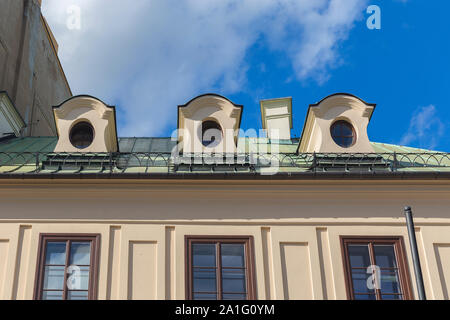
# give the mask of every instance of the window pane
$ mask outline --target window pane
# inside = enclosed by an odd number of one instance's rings
[[[223,292],[234,293],[245,293],[246,291],[245,271],[244,270],[243,270],[228,269],[222,270],[222,284]]]
[[[196,292],[215,292],[217,291],[216,284],[217,283],[216,278],[216,270],[214,269],[198,269],[194,268],[193,287],[193,291]]]
[[[70,257],[70,264],[73,265],[89,265],[90,263],[90,242],[72,242],[71,244]]]
[[[343,147],[344,145],[344,138],[339,136],[339,137],[336,138],[335,141],[339,146]]]
[[[341,126],[340,124],[341,131],[341,135],[347,137],[351,137],[353,136],[353,132],[351,127],[348,125],[346,125],[342,124]]]
[[[348,245],[348,250],[350,258],[350,264],[352,268],[356,268],[359,267],[366,268],[371,265],[369,254],[369,249],[368,245]]]
[[[348,147],[352,145],[353,141],[353,137],[343,137],[342,140],[342,146],[344,147]]]
[[[349,147],[353,144],[355,138],[355,134],[353,130],[353,126],[349,123],[346,121],[341,120],[336,122],[331,126],[331,134],[334,141],[339,145],[344,148]]]
[[[382,293],[401,293],[400,288],[399,280],[397,272],[381,272],[381,289]]]
[[[73,290],[88,290],[89,288],[89,267],[70,266],[68,270],[68,276],[67,283],[68,289]]]
[[[193,255],[193,266],[198,267],[215,267],[216,265],[216,255],[215,244],[194,244],[192,245]]]
[[[63,289],[64,279],[64,273],[65,267],[61,266],[46,266],[44,270],[44,278],[43,289],[54,289],[61,290]]]
[[[221,247],[222,263],[222,267],[245,267],[245,251],[244,244],[222,244]]]
[[[194,292],[193,297],[193,299],[196,300],[217,300],[217,298],[216,294],[195,294]]]
[[[69,300],[88,300],[88,291],[68,291],[67,298]]]
[[[42,300],[62,300],[63,292],[61,291],[44,291],[42,294]]]
[[[247,298],[246,294],[223,294],[223,300],[246,300]]]
[[[331,129],[332,136],[338,138],[336,137],[341,136],[340,127],[339,125],[333,125]]]
[[[395,253],[394,246],[392,245],[374,245],[374,251],[376,263],[380,268],[397,268],[396,258]]]
[[[357,294],[359,295],[355,295],[355,300],[376,300],[376,295],[374,294],[365,295],[361,295]]]
[[[66,255],[66,243],[64,242],[47,242],[46,253],[46,260],[45,264],[60,265],[65,265]]]
[[[353,289],[355,293],[373,293],[375,289],[369,289],[369,287],[367,283],[368,278],[373,275],[371,274],[373,273],[366,273],[366,270],[360,269],[355,269],[357,270],[352,270],[352,275]]]

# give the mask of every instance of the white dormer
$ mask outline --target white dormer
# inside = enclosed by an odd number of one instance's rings
[[[355,96],[344,93],[338,93],[325,98],[318,103],[310,105],[298,150],[301,153],[373,153],[374,151],[368,137],[367,130],[368,125],[376,105],[367,103]]]
[[[260,104],[262,120],[262,124],[263,128],[266,132],[269,139],[276,139],[285,140],[283,139],[291,140],[292,119],[292,97],[286,98],[281,98],[265,100],[261,100]]]
[[[59,106],[53,108],[55,122],[58,134],[58,142],[55,148],[54,152],[78,152],[87,153],[118,152],[118,145],[116,127],[115,108],[107,105],[98,99],[90,96],[83,95],[70,98]]]
[[[235,104],[226,98],[215,94],[205,94],[195,98],[186,104],[178,107],[178,139],[179,147],[183,153],[235,153],[237,149],[237,142],[239,127],[240,129],[241,115],[243,106]]]
[[[7,136],[14,136],[18,137],[21,136],[21,130],[26,127],[25,123],[16,109],[13,104],[6,92],[0,92],[0,139]]]

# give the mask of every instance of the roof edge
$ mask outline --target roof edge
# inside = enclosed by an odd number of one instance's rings
[[[375,107],[377,105],[373,103],[369,103],[365,101],[361,98],[353,94],[345,92],[337,92],[339,93],[334,93],[327,96],[322,99],[318,102],[313,104],[310,104],[310,106],[316,106],[320,104],[324,101],[330,98],[335,96],[342,95],[352,97],[357,99],[367,105]]]
[[[207,96],[213,96],[225,99],[226,100],[235,106],[243,108],[243,105],[237,104],[232,101],[228,98],[222,95],[214,93],[206,93],[197,96],[193,98],[186,103],[181,105],[178,105],[179,108],[181,108],[185,107],[194,101],[200,98]]]
[[[323,173],[317,172],[283,173],[279,173],[272,175],[264,175],[253,173],[190,173],[186,174],[182,173],[177,174],[161,173],[149,173],[145,174],[141,173],[85,173],[63,174],[62,173],[48,174],[12,174],[0,174],[0,180],[32,180],[30,179],[41,180],[79,179],[88,180],[124,180],[128,179],[149,180],[204,180],[208,181],[215,180],[259,180],[264,181],[307,180],[384,180],[388,181],[395,180],[429,180],[433,181],[440,180],[450,180],[450,172],[418,172],[406,171],[404,172],[397,172],[381,173],[369,172],[365,173],[359,172],[332,173],[328,172]]]

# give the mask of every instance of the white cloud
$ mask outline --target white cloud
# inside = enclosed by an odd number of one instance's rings
[[[329,77],[328,70],[339,63],[338,45],[347,37],[356,20],[362,16],[367,0],[160,0],[43,0],[43,11],[60,45],[59,55],[74,93],[88,93],[103,99],[108,103],[116,102],[120,106],[119,121],[122,125],[119,135],[159,135],[169,126],[174,127],[176,119],[176,106],[185,102],[198,93],[216,91],[228,94],[242,90],[245,86],[248,67],[245,57],[253,45],[258,42],[285,53],[291,61],[293,69],[299,81],[311,78],[321,83]],[[69,30],[66,26],[68,15],[66,11],[71,4],[81,7],[81,30]]]
[[[445,134],[445,124],[438,118],[436,108],[433,104],[425,107],[421,107],[416,110],[410,121],[409,129],[403,136],[399,145],[408,145],[415,142],[420,148],[434,149],[438,145],[439,141]]]

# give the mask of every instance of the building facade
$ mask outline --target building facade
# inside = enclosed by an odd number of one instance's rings
[[[376,106],[350,94],[333,94],[309,106],[301,138],[291,138],[293,101],[290,97],[260,101],[262,128],[244,131],[240,129],[243,107],[217,94],[201,95],[178,107],[177,134],[172,137],[127,138],[117,136],[115,108],[91,96],[73,97],[57,55],[58,45],[41,13],[39,0],[0,0],[0,177],[0,299],[11,300],[34,299],[370,299],[418,299],[418,293],[403,206],[413,207],[419,256],[427,299],[450,299],[450,154],[370,141],[367,129]]]
[[[291,138],[293,100],[289,98],[260,101],[264,136],[239,131],[243,107],[217,94],[202,95],[178,107],[178,135],[172,138],[117,138],[115,108],[91,96],[73,97],[52,109],[58,137],[12,137],[0,143],[0,298],[5,299],[418,299],[418,294],[403,207],[408,205],[413,208],[419,254],[427,297],[431,299],[449,299],[450,273],[450,155],[446,153],[371,142],[366,131],[376,106],[350,94],[341,93],[329,96],[309,107],[301,138]]]
[[[11,134],[18,136],[56,136],[56,130],[50,106],[56,105],[72,96],[72,93],[61,65],[57,54],[58,50],[58,45],[45,19],[41,13],[41,0],[0,0],[0,116],[0,139]],[[15,110],[11,111],[13,105]]]

